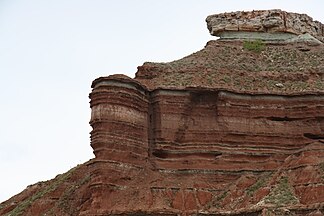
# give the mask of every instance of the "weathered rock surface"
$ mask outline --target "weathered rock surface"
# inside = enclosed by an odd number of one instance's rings
[[[313,21],[313,19],[306,14],[290,13],[277,9],[272,10],[260,10],[245,12],[241,11],[211,15],[206,18],[207,25],[209,30],[212,35],[221,37],[226,36],[226,33],[231,32],[250,32],[247,36],[252,35],[251,33],[271,33],[266,35],[271,38],[283,39],[307,33],[321,41],[324,42],[324,25],[317,21]],[[289,33],[287,34],[279,34],[281,33]]]
[[[139,67],[135,79],[122,75],[116,75],[98,78],[93,82],[90,96],[91,116],[91,144],[95,155],[94,159],[50,181],[33,185],[20,194],[1,204],[0,214],[25,215],[221,215],[322,215],[324,211],[324,50],[322,43],[310,44],[306,40],[264,43],[261,52],[245,48],[242,40],[221,40],[208,42],[204,49],[182,59],[168,63],[147,63]],[[244,12],[239,18],[235,12],[236,19],[253,19],[252,15],[271,14],[275,11]],[[271,31],[282,28],[268,26],[280,22],[269,18],[266,24]],[[207,18],[215,26],[215,17],[234,17],[230,13],[225,15],[214,15]],[[289,23],[287,12],[278,11],[280,17],[285,14],[285,22]],[[320,38],[314,33],[309,33],[313,37]],[[295,15],[301,19],[307,15]],[[295,30],[292,34],[300,34]]]

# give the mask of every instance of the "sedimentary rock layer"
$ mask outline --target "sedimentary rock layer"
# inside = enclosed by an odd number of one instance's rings
[[[272,43],[260,43],[256,45],[261,49],[258,51],[249,50],[245,40],[233,41],[216,40],[214,41],[209,41],[203,49],[181,59],[166,63],[154,63],[148,62],[138,67],[135,80],[140,82],[151,90],[159,88],[170,89],[178,89],[199,88],[216,89],[240,93],[251,94],[260,94],[295,95],[324,93],[324,45],[311,45],[306,42],[298,43],[286,43],[282,44]]]
[[[310,210],[323,201],[324,190],[321,167],[324,160],[324,146],[322,142],[324,127],[324,96],[320,94],[296,95],[243,94],[220,90],[198,88],[185,90],[159,89],[151,90],[131,79],[112,76],[96,80],[93,85],[94,89],[90,96],[92,111],[91,123],[93,127],[91,143],[97,158],[89,165],[93,180],[90,187],[93,195],[93,202],[96,212],[90,210],[83,213],[96,215],[112,213],[124,214],[130,209],[138,212],[172,214],[193,214],[197,212],[216,212],[220,213],[224,210],[239,209],[254,209],[255,214],[261,211],[264,204],[272,204],[278,187],[288,187],[287,196],[291,197],[286,204],[310,205]],[[127,133],[118,133],[120,127]]]
[[[324,129],[324,96],[307,96],[289,97],[269,95],[244,95],[225,92],[201,91],[174,91],[160,90],[154,93],[153,106],[155,117],[152,127],[154,131],[153,154],[160,159],[156,162],[163,167],[167,166],[185,169],[237,170],[276,170],[287,156],[299,150],[312,142],[311,138],[321,137]]]
[[[271,39],[287,39],[295,35],[299,35],[307,33],[321,41],[324,42],[324,25],[317,21],[313,21],[312,18],[305,14],[291,13],[276,9],[274,10],[259,10],[244,12],[246,11],[241,11],[211,15],[206,18],[207,25],[209,30],[212,35],[221,37],[225,36],[227,32],[246,32],[252,33],[272,33],[267,35]],[[280,33],[288,33],[285,35]]]

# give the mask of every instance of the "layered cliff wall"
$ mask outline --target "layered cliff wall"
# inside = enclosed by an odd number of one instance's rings
[[[201,89],[174,90],[164,89],[148,90],[138,84],[127,79],[108,77],[94,82],[94,89],[91,95],[92,116],[91,123],[93,127],[92,144],[96,157],[92,166],[92,186],[100,198],[98,202],[103,214],[110,212],[124,212],[133,211],[192,214],[199,211],[218,212],[217,205],[220,209],[231,210],[255,206],[261,202],[272,203],[266,198],[272,196],[270,192],[284,181],[288,180],[291,191],[287,192],[292,197],[284,204],[317,205],[323,202],[324,186],[321,179],[322,173],[320,165],[324,160],[324,147],[322,141],[324,132],[324,94],[289,95],[243,94],[224,91]],[[119,128],[104,127],[101,121],[131,126],[122,129],[123,133],[118,134]],[[114,109],[103,108],[98,102],[100,91],[106,98],[103,102],[108,108],[113,105]],[[101,154],[102,149],[107,149],[110,154]],[[134,194],[131,200],[126,198]],[[263,187],[256,187],[261,182]],[[105,138],[97,140],[96,136]],[[131,98],[126,105],[125,100]],[[97,125],[102,126],[97,131]],[[111,102],[107,98],[114,98]],[[99,167],[96,163],[103,163]],[[108,138],[103,134],[109,134]],[[141,142],[136,141],[139,137]]]
[[[303,96],[254,95],[238,94],[221,91],[176,91],[160,90],[155,93],[154,103],[155,123],[153,127],[155,138],[153,154],[159,158],[157,162],[162,168],[169,166],[184,169],[237,170],[277,170],[282,164],[284,159],[288,156],[299,151],[317,138],[321,139],[324,123],[324,96],[307,95]]]

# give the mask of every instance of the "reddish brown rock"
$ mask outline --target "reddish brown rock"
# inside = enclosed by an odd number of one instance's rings
[[[211,201],[212,197],[212,193],[207,191],[203,191],[199,190],[201,191],[197,191],[197,198],[200,205],[200,206],[204,206]]]
[[[179,60],[168,63],[147,63],[139,67],[135,79],[122,75],[116,75],[98,78],[93,82],[90,96],[91,116],[91,145],[95,155],[94,159],[48,182],[33,185],[20,194],[1,204],[0,214],[35,215],[39,214],[58,215],[240,215],[274,215],[287,214],[302,215],[324,213],[324,85],[323,64],[324,49],[321,43],[315,45],[302,42],[283,41],[276,43],[265,38],[262,52],[255,52],[244,47],[244,41],[220,40],[209,42],[203,50]],[[246,18],[262,12],[252,12],[241,16]],[[282,16],[289,17],[286,13],[280,12],[278,16]],[[230,15],[226,14],[227,23]],[[300,34],[297,30],[293,34]]]

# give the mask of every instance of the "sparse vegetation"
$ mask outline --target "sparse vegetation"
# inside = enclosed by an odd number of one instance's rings
[[[319,168],[322,173],[324,173],[324,162],[323,162],[319,164]]]
[[[0,210],[6,206],[4,204],[0,204]]]
[[[80,179],[77,183],[72,185],[64,191],[63,195],[62,195],[57,204],[60,209],[61,209],[68,214],[70,214],[76,209],[72,209],[71,210],[72,206],[70,206],[70,202],[69,199],[74,196],[72,195],[74,194],[76,189],[77,189],[83,185],[89,182],[90,180],[90,175],[86,175],[84,178]]]
[[[213,206],[219,207],[221,206],[220,204],[224,199],[227,195],[228,193],[228,191],[224,191],[224,192],[219,195],[220,196],[215,197],[215,199],[213,201]]]
[[[269,178],[269,177],[268,173],[267,175],[261,176],[257,181],[257,182],[248,188],[247,187],[247,191],[246,191],[249,196],[253,196],[254,193],[261,188],[265,186]]]
[[[293,194],[291,186],[289,184],[288,177],[282,177],[279,181],[278,185],[271,191],[269,195],[265,197],[264,201],[269,204],[273,204],[279,207],[280,206],[282,206],[290,204],[294,204],[298,203],[298,199]]]
[[[212,200],[204,207],[207,209],[212,208],[210,207],[214,207],[218,208],[221,207],[221,203],[227,195],[228,193],[228,191],[223,191],[223,192],[217,195],[214,194]]]
[[[223,192],[218,198],[217,196],[217,201],[222,201],[227,195],[228,191]]]
[[[315,84],[315,87],[318,89],[323,90],[324,88],[324,82],[320,80],[317,80]]]
[[[319,169],[321,173],[321,177],[323,181],[324,179],[324,162],[323,162],[319,164]]]
[[[236,44],[215,42],[215,47],[212,42],[202,50],[178,60],[167,63],[147,63],[155,70],[151,73],[158,75],[150,80],[153,85],[159,87],[176,87],[199,86],[213,88],[223,88],[231,90],[273,92],[287,93],[294,92],[294,93],[312,91],[324,91],[324,83],[322,79],[323,73],[324,49],[312,49],[307,53],[299,51],[295,46],[275,46],[270,44],[265,45],[263,41],[245,41],[242,48]],[[285,87],[279,88],[275,85],[281,82]],[[253,50],[262,50],[256,55]],[[252,52],[246,52],[249,48]]]
[[[255,40],[253,41],[244,41],[243,43],[243,47],[244,49],[258,53],[260,53],[263,49],[264,51],[265,45],[261,40]]]
[[[231,80],[230,76],[226,75],[225,75],[221,78],[221,82],[222,81],[226,83],[229,83]]]
[[[24,212],[26,208],[28,208],[32,203],[41,198],[46,194],[51,192],[55,190],[58,186],[68,179],[72,173],[76,168],[77,167],[73,168],[67,172],[63,174],[57,176],[55,179],[48,181],[49,185],[40,190],[34,194],[30,197],[19,203],[13,210],[6,214],[6,216],[18,216],[23,215]]]

